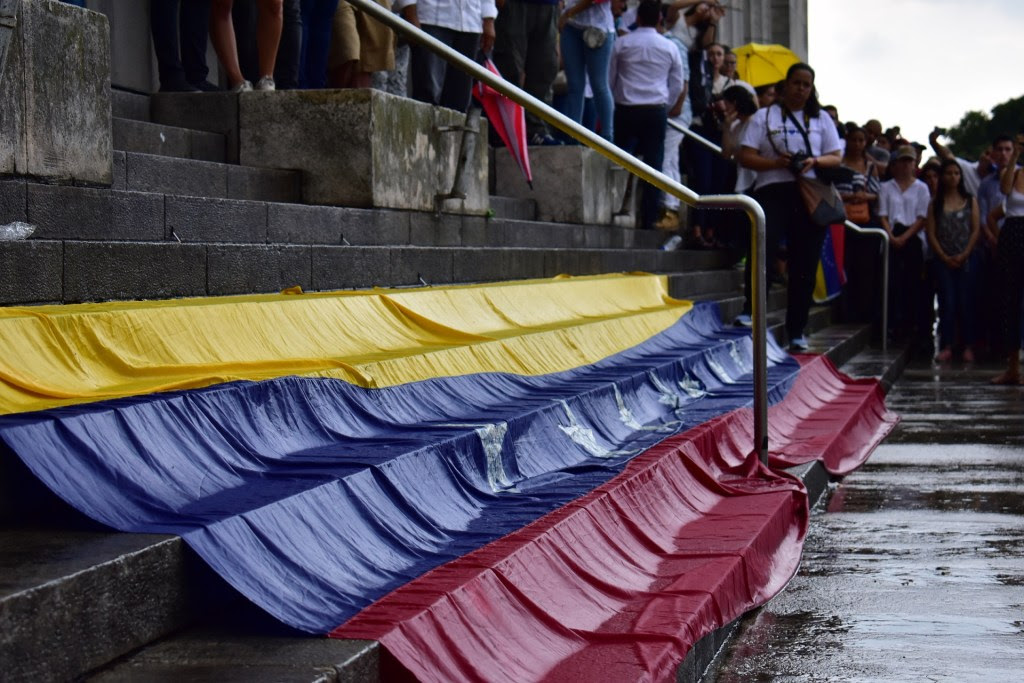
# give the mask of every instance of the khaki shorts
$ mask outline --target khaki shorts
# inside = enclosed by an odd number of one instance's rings
[[[368,73],[394,69],[394,50],[395,40],[393,31],[389,28],[359,11],[343,0],[339,4],[333,19],[332,39],[328,65],[331,70],[355,60],[360,61],[360,71]],[[390,3],[385,0],[376,0],[382,7],[389,7]]]

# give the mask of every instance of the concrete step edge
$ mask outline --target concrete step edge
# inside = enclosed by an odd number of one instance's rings
[[[301,173],[292,170],[249,167],[230,163],[119,150],[114,152],[114,183],[110,189],[159,194],[167,196],[253,201],[272,203],[295,203],[301,201]]]
[[[144,152],[163,156],[223,162],[227,159],[227,137],[221,133],[208,132],[133,119],[114,117],[112,120],[113,150]]]

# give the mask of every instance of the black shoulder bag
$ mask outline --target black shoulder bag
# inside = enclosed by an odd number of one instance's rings
[[[821,227],[844,223],[846,219],[845,207],[841,197],[833,183],[837,176],[842,177],[840,169],[835,169],[840,173],[821,173],[827,169],[817,168],[816,175],[829,177],[811,178],[802,173],[794,173],[800,193],[811,220],[816,226]],[[808,134],[788,109],[779,107],[793,123],[804,139],[808,156],[813,155]],[[850,173],[852,179],[852,171],[845,169]]]

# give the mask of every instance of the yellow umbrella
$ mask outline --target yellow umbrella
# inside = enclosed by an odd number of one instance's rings
[[[769,44],[749,43],[733,50],[737,57],[737,77],[756,87],[769,84],[775,83],[784,79],[787,71],[790,66],[801,61],[798,56],[785,46],[776,44]]]

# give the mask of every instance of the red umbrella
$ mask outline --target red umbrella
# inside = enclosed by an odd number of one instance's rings
[[[482,106],[492,126],[518,163],[529,185],[532,190],[532,174],[529,161],[528,147],[526,137],[525,111],[522,106],[509,99],[484,83],[476,81],[472,93]],[[502,76],[491,60],[487,57],[483,66],[497,76]]]

